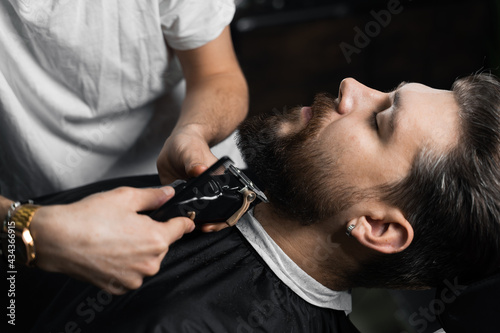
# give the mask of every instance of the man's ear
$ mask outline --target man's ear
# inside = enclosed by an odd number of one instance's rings
[[[383,203],[373,203],[364,205],[357,217],[352,218],[346,226],[355,225],[354,229],[349,234],[358,240],[364,246],[382,253],[397,253],[403,251],[410,245],[413,240],[413,229],[410,223],[406,219],[399,209]]]

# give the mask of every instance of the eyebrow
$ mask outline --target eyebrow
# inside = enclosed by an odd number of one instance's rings
[[[393,91],[394,95],[393,100],[393,110],[391,114],[390,115],[388,122],[389,131],[389,135],[393,135],[395,128],[395,126],[399,112],[401,109],[401,100],[400,89],[405,86],[409,82],[402,81]]]

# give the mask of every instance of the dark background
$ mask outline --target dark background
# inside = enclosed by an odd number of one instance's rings
[[[401,0],[398,8],[403,7],[400,13],[391,15],[390,22],[377,33],[373,33],[367,46],[352,54],[350,63],[341,50],[340,44],[355,46],[356,28],[364,31],[375,19],[372,13],[387,9],[390,0],[379,1],[347,0],[237,0],[237,12],[232,25],[232,32],[237,54],[249,84],[251,97],[250,108],[251,114],[300,105],[310,105],[316,92],[327,91],[336,96],[340,81],[346,77],[352,77],[369,86],[384,91],[392,89],[402,81],[419,82],[435,88],[449,89],[456,78],[480,71],[486,71],[500,74],[500,37],[498,19],[500,11],[500,0],[468,1],[449,1]],[[353,293],[354,310],[351,317],[362,333],[426,333],[433,332],[440,328],[437,318],[433,316],[434,294],[433,290],[421,292],[355,289]]]
[[[456,78],[482,70],[492,70],[498,74],[500,65],[498,47],[499,42],[498,23],[499,1],[444,1],[400,0],[401,13],[392,15],[389,24],[381,29],[358,54],[353,53],[349,64],[341,49],[341,42],[355,46],[356,27],[365,32],[368,23],[376,20],[371,13],[386,10],[390,1],[336,0],[239,0],[235,19],[231,25],[236,51],[250,87],[251,99],[251,114],[300,104],[309,105],[315,93],[325,91],[337,94],[339,83],[344,77],[352,77],[369,86],[381,90],[390,90],[402,81],[419,82],[436,88],[449,89]]]

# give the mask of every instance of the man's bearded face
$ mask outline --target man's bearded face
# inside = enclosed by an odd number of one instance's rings
[[[271,202],[280,213],[291,219],[307,224],[330,217],[347,204],[350,190],[340,182],[341,176],[336,170],[335,146],[330,153],[319,149],[315,141],[316,135],[328,121],[328,116],[336,106],[336,101],[326,93],[317,95],[311,108],[300,108],[286,109],[248,119],[240,126],[238,146],[243,155],[244,160],[261,181]]]

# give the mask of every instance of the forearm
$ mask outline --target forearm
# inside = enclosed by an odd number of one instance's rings
[[[166,141],[157,161],[158,173],[163,184],[167,184],[176,179],[182,179],[198,176],[217,160],[209,148],[221,141],[231,134],[246,116],[248,111],[248,91],[247,84],[236,58],[232,44],[229,27],[226,27],[218,38],[198,48],[184,51],[175,50],[181,64],[186,82],[186,96],[183,102],[181,114],[174,130]]]
[[[47,271],[63,273],[92,283],[113,293],[120,294],[129,289],[138,288],[142,283],[144,277],[156,274],[163,258],[172,243],[184,234],[194,229],[194,223],[188,218],[175,218],[165,223],[160,223],[139,212],[157,209],[175,194],[171,187],[142,189],[121,187],[111,191],[94,194],[74,203],[65,205],[51,205],[40,207],[32,217],[30,229],[35,245],[37,267]],[[0,196],[0,207],[7,212],[10,200]]]
[[[241,121],[246,117],[248,110],[248,90],[246,81],[240,70],[234,72],[217,74],[196,81],[192,83],[188,83],[186,97],[183,104],[181,115],[174,131],[180,129],[187,127],[193,127],[202,135],[211,147],[226,138],[229,134],[233,132]]]

